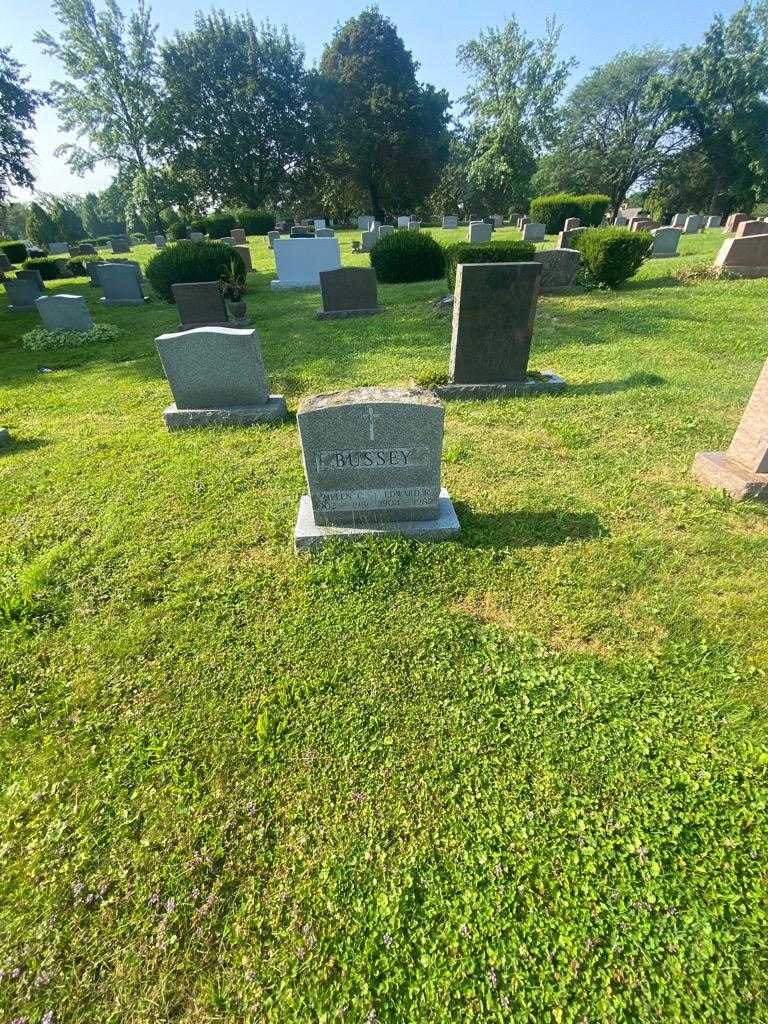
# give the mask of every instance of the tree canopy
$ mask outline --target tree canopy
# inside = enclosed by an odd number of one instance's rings
[[[35,183],[29,163],[34,151],[31,143],[24,133],[34,127],[34,116],[38,108],[46,99],[46,94],[27,87],[28,77],[23,75],[21,66],[11,55],[9,49],[0,48],[0,204],[7,198],[11,186],[30,187]]]

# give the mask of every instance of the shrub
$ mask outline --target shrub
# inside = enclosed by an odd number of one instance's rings
[[[96,239],[95,243],[98,248],[105,248],[111,244],[111,237],[107,236],[103,236]]]
[[[207,232],[207,225],[205,220],[201,219],[201,220],[194,221],[189,224],[189,232],[197,232],[201,233],[205,235]]]
[[[370,262],[376,273],[378,280],[384,283],[403,283],[439,279],[445,272],[445,254],[443,249],[431,235],[418,231],[399,230],[387,235],[375,243],[370,252]]]
[[[5,239],[0,241],[0,252],[4,252],[12,264],[22,264],[28,257],[27,249],[22,243],[15,241]]]
[[[225,214],[214,214],[205,219],[206,231],[210,238],[215,239],[231,235],[231,230],[236,224],[236,219],[234,216]]]
[[[43,328],[37,328],[24,334],[22,338],[22,347],[29,351],[80,347],[87,344],[113,342],[119,339],[120,333],[117,327],[111,324],[95,324],[90,331],[74,331],[50,330]]]
[[[167,235],[170,239],[177,240],[186,239],[188,235],[188,229],[186,224],[180,220],[169,225]]]
[[[529,242],[497,240],[484,243],[471,243],[463,242],[451,244],[445,247],[445,255],[446,275],[449,287],[452,292],[455,285],[456,268],[459,263],[522,262],[532,261],[536,250],[534,244]]]
[[[232,247],[223,243],[204,241],[197,245],[183,244],[166,248],[158,252],[150,259],[145,268],[145,276],[157,294],[171,304],[173,300],[172,284],[218,280],[223,276],[231,275],[238,276],[245,275],[245,268],[242,258]]]
[[[571,245],[581,252],[584,264],[591,278],[599,284],[615,287],[634,275],[648,255],[652,242],[652,235],[646,231],[631,232],[628,228],[607,227],[594,229],[578,233],[573,237]]]
[[[237,211],[237,219],[233,226],[239,226],[243,228],[247,235],[265,235],[270,231],[275,229],[275,219],[274,215],[266,212],[246,208]]]
[[[589,194],[579,195],[567,193],[560,193],[552,195],[540,196],[533,199],[530,204],[530,216],[533,221],[544,223],[547,234],[554,234],[562,230],[566,219],[570,217],[579,217],[582,226],[596,227],[600,225],[610,203],[609,197],[601,194]]]
[[[54,258],[34,258],[25,260],[22,265],[23,269],[37,270],[43,280],[53,280],[65,276],[60,269],[59,265]]]

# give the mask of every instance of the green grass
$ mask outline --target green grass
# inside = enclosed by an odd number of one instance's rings
[[[0,1021],[38,1023],[49,1009],[61,1024],[271,1022],[760,1022],[768,1019],[765,665],[768,648],[768,509],[700,489],[688,473],[695,451],[727,445],[765,357],[766,280],[675,284],[674,269],[713,257],[724,235],[683,236],[679,258],[648,263],[623,289],[541,299],[531,367],[561,372],[571,386],[559,397],[447,405],[443,477],[463,522],[460,541],[432,546],[389,540],[298,560],[291,552],[291,533],[303,481],[296,425],[165,433],[160,414],[170,398],[152,338],[178,325],[173,306],[102,310],[84,281],[55,286],[85,295],[99,320],[121,328],[119,342],[67,351],[23,352],[19,341],[37,317],[0,313],[0,420],[17,440],[0,458],[0,970]],[[275,391],[285,392],[292,410],[306,393],[365,384],[401,384],[446,371],[451,319],[431,308],[446,282],[379,288],[385,313],[373,319],[316,322],[317,292],[270,293],[273,260],[263,239],[250,240],[256,269],[248,301]],[[366,265],[350,248],[351,233],[340,234],[344,263]]]

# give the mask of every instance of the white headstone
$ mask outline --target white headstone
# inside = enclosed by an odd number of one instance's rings
[[[406,216],[400,215],[397,219],[397,224],[398,228],[408,228],[410,221],[410,215]]]
[[[319,274],[321,271],[337,269],[341,266],[339,242],[336,238],[299,238],[281,239],[273,241],[278,278],[270,283],[271,289],[276,290],[299,288],[320,288]]]

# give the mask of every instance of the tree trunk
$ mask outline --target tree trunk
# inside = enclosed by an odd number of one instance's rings
[[[379,190],[375,181],[370,181],[368,185],[368,189],[371,201],[372,211],[374,219],[384,224],[385,215],[381,206]]]
[[[619,214],[620,208],[626,197],[626,187],[618,189],[613,198],[613,213],[612,222],[614,225]]]

